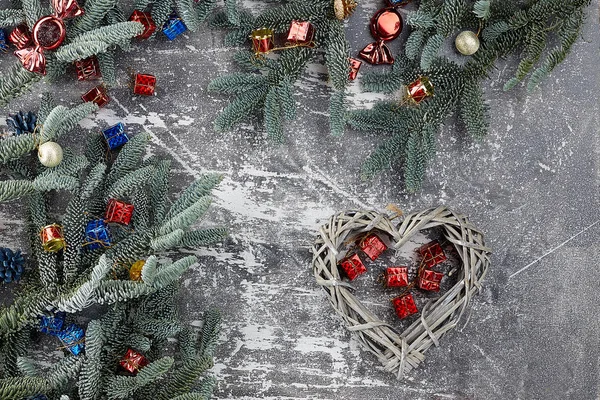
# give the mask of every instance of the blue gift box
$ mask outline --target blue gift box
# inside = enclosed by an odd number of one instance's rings
[[[58,333],[58,337],[64,346],[74,355],[79,355],[84,349],[84,330],[78,326],[74,324],[70,324],[66,329]]]
[[[171,16],[168,20],[163,27],[163,32],[169,40],[173,40],[188,29],[181,19],[175,16]]]
[[[8,50],[8,42],[7,44],[5,33],[3,29],[0,29],[0,51],[5,52]]]
[[[113,150],[123,145],[129,141],[128,135],[124,132],[124,124],[120,122],[115,125],[104,130],[103,133],[105,139],[110,149]]]
[[[52,316],[42,316],[40,323],[40,331],[43,333],[55,336],[62,330],[65,320],[65,312],[60,312]]]
[[[101,219],[97,219],[89,222],[86,227],[86,241],[85,245],[87,249],[92,250],[111,246],[111,237],[110,233],[109,228],[105,221]]]

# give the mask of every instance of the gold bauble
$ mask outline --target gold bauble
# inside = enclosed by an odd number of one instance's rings
[[[471,31],[463,31],[456,37],[455,42],[456,47],[459,52],[464,55],[468,56],[472,55],[477,52],[480,46],[480,42],[477,34]]]
[[[141,281],[142,279],[142,270],[145,264],[145,260],[140,260],[136,262],[130,267],[129,272],[130,280],[135,281]]]
[[[58,143],[54,142],[46,142],[38,146],[38,157],[41,164],[49,168],[58,166],[61,162],[63,158],[63,151],[61,147]]]
[[[357,6],[356,0],[334,0],[334,11],[335,15],[338,20],[343,20],[349,17],[354,11]]]

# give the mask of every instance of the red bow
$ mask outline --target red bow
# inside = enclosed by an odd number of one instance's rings
[[[385,41],[380,40],[369,44],[359,53],[360,57],[364,59],[368,62],[375,65],[380,64],[394,64],[394,58],[390,50],[384,42]]]

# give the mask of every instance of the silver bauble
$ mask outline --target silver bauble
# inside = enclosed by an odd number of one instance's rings
[[[54,142],[46,142],[39,145],[38,150],[38,157],[41,164],[47,167],[54,167],[58,166],[61,162],[63,158],[63,151],[61,147],[58,143]]]
[[[477,34],[471,31],[463,31],[456,37],[455,41],[455,45],[458,51],[462,54],[468,56],[472,55],[477,52],[480,46],[480,42]]]

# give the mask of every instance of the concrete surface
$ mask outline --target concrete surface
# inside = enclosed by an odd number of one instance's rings
[[[215,204],[206,223],[230,225],[232,236],[226,244],[197,252],[203,261],[185,276],[182,304],[190,320],[197,320],[206,307],[221,307],[226,318],[214,370],[220,381],[216,398],[256,399],[565,399],[590,400],[599,398],[599,339],[598,270],[600,227],[599,206],[599,55],[598,4],[595,0],[582,36],[565,62],[531,95],[521,86],[506,94],[501,88],[517,66],[514,58],[504,61],[484,86],[493,117],[489,137],[475,144],[450,120],[438,139],[438,156],[429,167],[422,192],[412,195],[405,193],[397,171],[389,170],[370,182],[357,180],[361,162],[383,138],[375,134],[350,131],[337,140],[328,135],[326,110],[329,91],[323,67],[315,61],[297,85],[298,119],[287,127],[288,142],[280,146],[270,143],[254,123],[245,124],[229,134],[216,134],[211,122],[230,98],[206,92],[208,81],[234,69],[230,50],[223,47],[223,33],[204,28],[196,34],[187,34],[170,43],[165,40],[138,44],[120,60],[122,87],[111,90],[112,103],[82,123],[81,131],[98,130],[122,120],[131,132],[148,131],[154,138],[150,151],[174,157],[177,177],[174,191],[205,171],[220,171],[226,176],[215,196]],[[334,212],[357,206],[382,210],[391,202],[408,212],[442,204],[465,213],[487,234],[487,242],[495,251],[483,294],[473,299],[469,322],[443,338],[440,347],[428,351],[425,363],[401,383],[380,369],[375,359],[361,350],[333,313],[311,275],[309,249],[318,227]],[[366,23],[381,2],[362,4],[347,24],[354,52],[371,40]],[[159,90],[155,98],[132,97],[125,78],[127,68],[157,75]],[[0,210],[1,244],[17,247],[23,238],[19,209],[4,206]],[[74,104],[92,84],[70,78],[52,87],[61,104]],[[364,93],[356,82],[351,88],[352,107],[366,107],[384,96]],[[37,91],[12,104],[10,112],[37,106]],[[0,68],[13,62],[11,55],[0,56]]]

